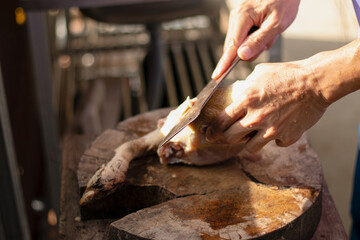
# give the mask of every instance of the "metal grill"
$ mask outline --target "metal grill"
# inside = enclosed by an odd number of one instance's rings
[[[72,19],[70,14],[68,26],[68,33],[66,44],[58,40],[63,46],[57,54],[54,63],[57,94],[57,103],[59,116],[64,116],[60,120],[60,128],[63,132],[72,125],[72,131],[99,134],[107,128],[114,127],[117,122],[132,116],[149,110],[146,95],[147,89],[152,83],[145,78],[147,70],[149,35],[143,25],[113,25],[95,22],[88,19],[81,18],[76,10]],[[219,29],[218,21],[205,16],[198,16],[190,18],[182,19],[162,24],[161,36],[163,49],[161,62],[164,87],[159,93],[162,101],[158,107],[176,106],[188,96],[192,97],[196,96],[211,78],[211,74],[222,52],[224,36]],[[254,64],[243,62],[228,77],[235,79],[244,79],[250,72]],[[71,25],[74,18],[79,24],[80,18],[84,22],[86,31],[82,32],[77,29],[74,22],[73,31],[71,35]]]

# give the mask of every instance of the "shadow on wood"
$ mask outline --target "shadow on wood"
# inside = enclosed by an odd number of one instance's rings
[[[211,238],[232,239],[263,239],[278,239],[282,237],[289,239],[309,239],[315,231],[320,218],[321,208],[322,170],[318,159],[304,137],[288,148],[281,148],[269,143],[260,153],[261,161],[250,161],[239,155],[220,164],[199,167],[180,164],[167,166],[159,163],[156,155],[150,155],[134,160],[130,165],[125,182],[119,186],[115,193],[102,200],[81,208],[82,219],[122,218],[110,225],[109,239],[128,237],[136,239],[172,239],[178,237],[185,239]],[[96,139],[81,157],[78,170],[79,191],[82,192],[90,178],[97,168],[111,159],[117,146],[126,141],[144,135],[155,128],[157,120],[167,115],[170,109],[162,109],[132,117],[120,123],[116,129],[107,130]]]

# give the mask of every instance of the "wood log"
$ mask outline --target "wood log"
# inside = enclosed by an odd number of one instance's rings
[[[130,165],[125,182],[119,186],[116,192],[106,198],[81,208],[81,219],[116,218],[121,219],[111,224],[108,239],[239,239],[310,239],[315,231],[321,215],[321,194],[323,179],[320,162],[304,136],[295,144],[285,149],[269,144],[255,156],[238,155],[220,164],[198,167],[181,164],[165,166],[160,164],[156,155],[151,155],[134,160]],[[116,129],[107,130],[94,141],[81,157],[77,173],[80,194],[84,189],[87,182],[99,166],[111,159],[117,146],[130,139],[141,136],[154,129],[158,119],[167,115],[170,109],[162,109],[136,116],[120,123]],[[248,161],[248,157],[262,159],[259,161]]]
[[[88,239],[97,240],[103,240],[108,228],[112,220],[98,220],[98,219],[86,221],[80,221],[80,210],[77,204],[79,199],[77,176],[77,167],[81,156],[86,148],[88,148],[92,138],[87,135],[69,135],[64,137],[63,142],[63,149],[61,171],[60,211],[59,222],[59,232],[58,237],[62,240],[76,240],[80,239],[84,240]]]

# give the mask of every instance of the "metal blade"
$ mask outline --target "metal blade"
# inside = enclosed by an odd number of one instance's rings
[[[192,107],[186,111],[179,123],[176,124],[171,130],[160,144],[159,147],[161,147],[166,143],[178,133],[198,117],[202,109],[220,84],[228,75],[230,73],[240,60],[241,59],[237,56],[233,61],[229,68],[224,72],[220,78],[216,79],[212,79],[201,91],[197,96],[196,101]]]

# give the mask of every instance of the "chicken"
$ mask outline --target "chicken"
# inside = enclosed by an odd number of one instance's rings
[[[187,99],[174,110],[170,112],[166,119],[159,120],[157,129],[140,138],[129,141],[116,148],[114,157],[105,165],[100,167],[89,181],[83,195],[80,200],[81,207],[94,200],[102,198],[114,191],[117,185],[125,180],[126,173],[128,169],[130,161],[140,156],[157,151],[161,164],[183,163],[197,165],[204,165],[217,163],[226,160],[240,152],[245,144],[246,140],[236,144],[228,144],[219,140],[212,143],[206,141],[205,136],[206,129],[212,119],[228,105],[236,99],[245,87],[245,81],[232,81],[229,85],[219,87],[214,93],[202,110],[198,118],[176,135],[168,142],[158,149],[159,145],[172,128],[181,118],[184,113],[191,108],[196,99]]]

